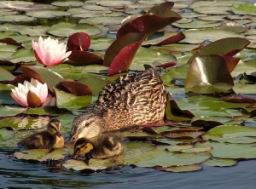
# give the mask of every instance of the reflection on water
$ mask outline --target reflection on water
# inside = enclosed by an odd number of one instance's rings
[[[205,167],[204,171],[191,173],[169,173],[157,171],[151,169],[147,169],[126,167],[119,170],[115,170],[99,173],[87,174],[50,168],[45,165],[28,163],[16,160],[11,155],[0,153],[0,187],[19,188],[53,188],[80,188],[120,188],[124,189],[133,188],[161,188],[190,189],[206,188],[209,189],[256,189],[256,160],[241,162],[236,167],[226,168],[221,168]]]

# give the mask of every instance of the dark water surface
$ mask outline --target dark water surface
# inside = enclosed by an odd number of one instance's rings
[[[238,162],[240,163],[236,167],[224,168],[204,167],[203,171],[188,173],[172,173],[162,172],[151,169],[125,167],[118,170],[107,171],[100,173],[94,173],[90,174],[54,169],[49,166],[38,164],[22,162],[14,159],[12,156],[5,153],[0,153],[0,187],[3,188],[98,188],[96,189],[105,188],[121,188],[125,189],[132,188],[148,188],[164,188],[187,189],[196,189],[200,188],[215,189],[256,189],[256,160]]]

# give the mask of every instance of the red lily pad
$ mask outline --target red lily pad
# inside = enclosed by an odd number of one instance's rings
[[[65,91],[66,92],[68,92],[78,96],[91,95],[92,93],[91,89],[86,85],[80,82],[74,81],[62,81],[58,84],[58,88]]]
[[[171,36],[168,38],[156,44],[158,46],[171,44],[176,43],[184,39],[185,37],[185,35],[181,32],[173,36]]]
[[[190,61],[189,68],[185,84],[185,88],[186,92],[190,92],[202,94],[219,94],[228,93],[232,92],[232,88],[234,84],[233,79],[231,76],[224,58],[220,56],[216,55],[212,55],[208,56],[193,56],[191,60]]]
[[[139,33],[129,33],[115,40],[107,50],[104,58],[104,62],[103,64],[110,67],[108,71],[108,75],[112,75],[123,72],[127,71],[138,49],[141,45],[144,39],[144,35]]]
[[[69,36],[67,46],[68,51],[78,50],[83,51],[87,51],[89,49],[90,43],[90,37],[87,33],[83,32],[77,32]]]
[[[154,7],[150,9],[148,13],[142,16],[140,16],[136,18],[126,22],[118,31],[117,34],[117,38],[118,38],[128,33],[133,32],[144,33],[145,35],[149,35],[174,22],[180,19],[181,19],[180,15],[177,13],[171,10],[173,6],[174,2],[166,2],[168,3],[163,3]]]
[[[97,64],[101,64],[103,63],[103,59],[97,55],[91,52],[85,51],[75,50],[74,49],[69,57],[70,62],[69,62],[70,64],[79,66],[80,65],[86,65]]]

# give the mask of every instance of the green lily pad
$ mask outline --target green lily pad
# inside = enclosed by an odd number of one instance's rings
[[[80,20],[79,23],[83,24],[84,23],[95,25],[100,25],[98,24],[107,25],[120,25],[121,23],[121,21],[126,17],[122,17],[108,16],[107,15],[103,17],[102,16],[98,17],[93,17]]]
[[[235,14],[250,15],[256,15],[256,8],[255,4],[249,3],[242,3],[238,4],[235,4],[232,9],[232,10]]]
[[[256,152],[255,147],[256,149],[256,144],[234,144],[222,143],[212,142],[208,144],[213,147],[213,151],[211,152],[214,158],[219,158],[238,159],[255,159],[256,157]]]
[[[87,170],[96,171],[100,171],[104,170],[113,166],[113,164],[111,160],[107,159],[103,160],[91,159],[89,162],[89,164],[87,164],[83,161],[78,160],[74,160],[70,159],[72,160],[67,160],[63,165],[63,167],[67,169],[71,169],[77,171]]]
[[[235,166],[237,163],[237,161],[232,159],[227,159],[213,158],[215,159],[210,159],[205,162],[204,161],[204,165],[208,166],[219,167],[228,167]]]
[[[10,116],[14,116],[23,112],[27,109],[19,107],[5,106],[0,106],[0,117]]]
[[[42,162],[44,162],[48,160],[63,160],[65,156],[65,152],[64,149],[58,149],[51,152],[47,151],[49,150],[39,149],[33,149],[35,150],[30,150],[19,152],[15,152],[14,154],[15,158],[22,160],[30,161],[32,160]]]
[[[191,21],[193,22],[185,23],[176,23],[172,24],[180,28],[193,29],[191,28],[195,29],[208,28],[216,27],[221,25],[221,23],[213,21],[208,21],[196,20]]]
[[[27,49],[23,48],[25,49],[20,49],[14,53],[13,53],[11,58],[10,60],[11,62],[17,64],[15,63],[19,63],[23,62],[21,63],[35,62],[36,60],[36,59],[32,50],[33,49]]]
[[[128,144],[127,149],[124,156],[124,160],[125,164],[132,164],[141,167],[152,167],[159,166],[163,167],[176,166],[180,166],[196,164],[200,163],[206,160],[210,157],[208,153],[172,153],[167,151],[163,148],[161,147],[147,146]]]
[[[208,131],[205,136],[206,138],[212,136],[228,138],[238,137],[251,136],[256,137],[256,128],[249,127],[236,125],[221,125],[219,126],[214,128]]]
[[[140,70],[144,70],[144,64],[152,65],[153,66],[160,65],[165,63],[172,62],[176,61],[176,58],[167,51],[159,49],[149,48],[142,48],[144,47],[140,48],[136,54],[132,64],[130,67],[130,69]]]
[[[66,1],[64,2],[58,1],[54,2],[53,2],[50,4],[60,7],[80,7],[84,5],[84,3],[79,1]]]
[[[34,18],[47,19],[51,19],[55,18],[54,19],[62,17],[66,17],[70,15],[69,13],[64,11],[48,10],[38,10],[36,11],[31,11],[27,12],[27,15],[31,17],[29,18]]]
[[[13,117],[8,117],[2,118],[0,124],[0,128],[10,128],[14,130],[32,129],[38,129],[45,128],[49,121],[49,117],[41,116],[34,117],[30,116],[15,116]]]
[[[240,35],[239,35],[234,32],[217,29],[206,29],[202,30],[186,30],[184,33],[184,35],[187,37],[181,42],[188,43],[193,43],[191,44],[201,43],[205,40],[213,41],[217,41],[216,40],[228,37],[244,37]]]
[[[56,105],[57,107],[62,109],[63,108],[69,110],[73,110],[82,108],[87,106],[91,104],[92,100],[92,96],[76,96],[57,89],[55,87],[56,101]]]
[[[4,15],[6,16],[1,16],[0,21],[1,22],[16,23],[27,23],[35,21],[35,18],[29,16],[23,15]]]
[[[8,71],[0,67],[0,74],[1,76],[0,81],[9,81],[15,79],[14,75],[13,75]]]
[[[92,25],[86,24],[77,24],[79,25],[74,24],[61,22],[61,23],[56,24],[50,27],[47,32],[48,33],[55,36],[60,37],[67,37],[76,32],[85,32],[89,34],[91,36],[93,36],[101,33],[101,30],[97,27]]]
[[[159,170],[167,172],[181,173],[186,172],[191,172],[200,171],[202,168],[203,167],[197,164],[192,164],[194,165],[177,166],[174,166],[162,168]]]

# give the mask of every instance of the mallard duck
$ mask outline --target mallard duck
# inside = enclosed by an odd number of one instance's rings
[[[141,72],[132,73],[122,76],[115,81],[105,86],[99,95],[98,99],[94,105],[86,110],[86,112],[75,118],[73,122],[73,127],[71,133],[71,142],[75,142],[78,138],[92,138],[98,135],[102,132],[118,130],[135,126],[145,126],[163,123],[165,114],[165,109],[167,98],[167,93],[158,73],[152,68],[151,68]]]
[[[18,143],[19,148],[20,147],[23,147],[29,149],[47,149],[50,151],[54,149],[61,148],[65,147],[64,146],[64,138],[61,133],[60,130],[61,124],[59,120],[55,119],[51,119],[47,126],[47,130],[42,132],[36,133],[24,139]]]
[[[85,138],[81,138],[77,140],[74,146],[74,151],[73,158],[77,158],[80,156],[85,157],[85,161],[89,161],[90,158],[100,159],[104,159],[120,155],[122,153],[123,149],[123,148],[120,136],[114,135],[105,134],[100,137],[93,138],[89,140],[90,139]]]

